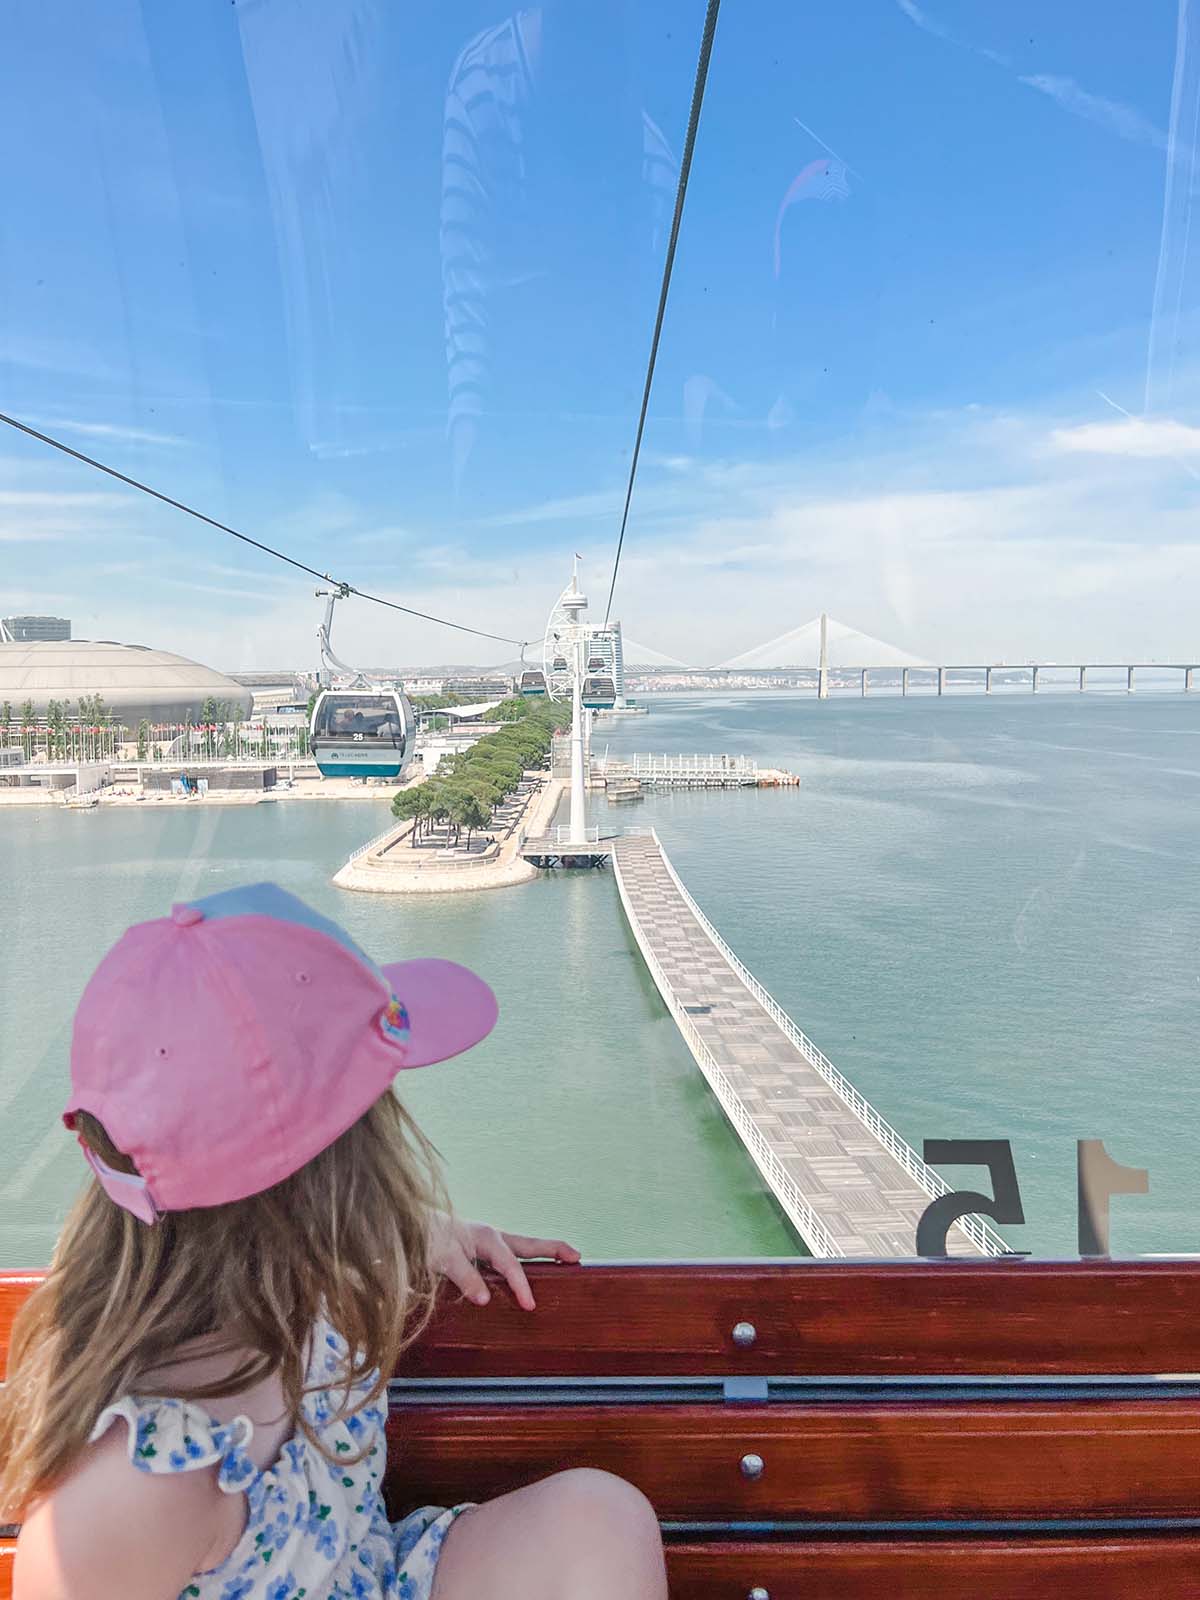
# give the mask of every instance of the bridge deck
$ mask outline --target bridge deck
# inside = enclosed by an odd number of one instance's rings
[[[679,886],[656,836],[626,835],[614,842],[613,865],[631,927],[667,1004],[703,1070],[705,1050],[720,1069],[719,1095],[728,1085],[737,1101],[724,1107],[795,1223],[795,1209],[786,1203],[793,1186],[833,1240],[810,1237],[803,1223],[796,1224],[815,1254],[875,1257],[915,1256],[916,1222],[932,1198],[813,1064],[750,989],[708,933]],[[948,1239],[951,1254],[985,1254],[955,1226]],[[781,1169],[787,1178],[775,1183],[769,1169]]]

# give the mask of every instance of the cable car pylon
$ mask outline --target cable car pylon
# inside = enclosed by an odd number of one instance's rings
[[[587,837],[586,804],[586,748],[589,741],[590,710],[585,690],[599,681],[586,676],[587,644],[596,627],[586,621],[587,598],[578,585],[578,559],[576,555],[570,583],[562,592],[550,613],[543,642],[543,674],[547,695],[556,700],[564,700],[570,695],[572,711],[570,746],[570,785],[569,840],[559,848],[569,854],[573,849],[587,854],[592,847]]]

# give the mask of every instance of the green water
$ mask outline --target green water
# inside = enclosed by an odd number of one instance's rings
[[[594,814],[616,827],[654,823],[695,898],[780,1002],[906,1137],[1011,1138],[1028,1224],[1006,1231],[1015,1247],[1062,1255],[1075,1249],[1075,1139],[1102,1136],[1116,1160],[1150,1169],[1151,1193],[1113,1201],[1113,1252],[1200,1250],[1194,1105],[1200,1082],[1200,695],[833,700],[773,694],[659,699],[651,716],[597,733],[600,748],[744,752],[801,773],[801,789],[667,796]],[[438,953],[478,967],[500,992],[503,1019],[492,1040],[463,1059],[404,1080],[405,1096],[443,1152],[461,1209],[508,1226],[563,1232],[595,1256],[788,1254],[795,1244],[688,1057],[627,937],[611,878],[602,874],[550,877],[516,889],[445,898],[395,899],[338,892],[328,880],[348,853],[387,821],[382,804],[285,802],[257,807],[0,813],[6,932],[0,950],[0,1109],[5,1117],[4,1172],[0,1180],[0,1264],[41,1263],[81,1169],[61,1125],[70,1014],[89,968],[129,921],[160,914],[172,900],[269,875],[336,916],[379,958]],[[980,1173],[949,1174],[974,1187]]]
[[[446,1159],[452,1193],[462,1212],[522,1231],[563,1233],[592,1256],[787,1254],[796,1249],[792,1234],[706,1089],[629,939],[611,878],[560,877],[476,895],[396,898],[339,891],[328,880],[353,849],[387,824],[385,804],[293,801],[257,806],[66,812],[44,809],[0,812],[0,865],[6,885],[6,932],[0,951],[3,1040],[0,1091],[5,1161],[0,1186],[0,1265],[42,1264],[82,1171],[78,1151],[57,1118],[66,1097],[70,1016],[89,970],[129,922],[162,914],[172,901],[270,876],[344,923],[354,938],[381,960],[436,954],[462,961],[485,974],[501,998],[501,1023],[487,1042],[460,1060],[401,1079],[402,1094]]]
[[[619,812],[655,826],[683,878],[709,917],[800,1026],[919,1151],[924,1137],[1011,1138],[1028,1223],[1004,1230],[1014,1247],[1058,1256],[1076,1251],[1076,1139],[1103,1138],[1115,1160],[1150,1172],[1150,1193],[1112,1201],[1112,1253],[1200,1251],[1200,742],[1200,695],[1032,695],[831,700],[777,694],[660,701],[637,730],[600,735],[613,748],[744,752],[801,774],[802,789],[661,797]],[[961,1187],[978,1187],[985,1174],[969,1169],[945,1173]]]

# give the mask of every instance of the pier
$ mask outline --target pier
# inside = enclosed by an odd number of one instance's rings
[[[949,1187],[900,1137],[789,1018],[719,936],[681,882],[653,830],[627,833],[612,841],[611,859],[622,905],[643,959],[703,1075],[784,1212],[815,1257],[913,1257],[919,1215]],[[948,1249],[952,1255],[987,1256],[1007,1253],[1005,1242],[983,1219],[967,1216],[950,1230]]]
[[[602,836],[598,827],[592,826],[574,830],[568,825],[558,825],[543,831],[535,832],[523,837],[518,850],[523,860],[540,869],[550,869],[558,867],[591,868],[603,866],[609,859],[613,842],[613,835]]]
[[[592,758],[590,780],[592,785],[608,785],[635,780],[645,789],[703,789],[759,786],[761,772],[755,759],[741,755],[714,754],[635,754],[627,758]]]

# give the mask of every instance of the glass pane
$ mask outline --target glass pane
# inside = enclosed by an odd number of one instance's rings
[[[318,736],[365,736],[394,738],[402,732],[400,710],[394,697],[362,695],[354,696],[335,696],[328,696],[320,705],[316,715],[314,734]]]
[[[477,969],[499,993],[502,1022],[465,1063],[401,1079],[401,1093],[441,1151],[461,1210],[570,1236],[594,1256],[913,1255],[919,1217],[942,1186],[995,1194],[1007,1140],[1025,1222],[986,1217],[950,1247],[1071,1256],[1081,1247],[1079,1141],[1149,1178],[1104,1200],[1103,1154],[1085,1146],[1083,1186],[1117,1256],[1194,1250],[1199,1187],[1192,1152],[1199,1026],[1197,527],[1200,413],[1193,199],[1200,56],[1172,1],[725,7],[717,33],[619,564],[617,550],[686,136],[702,8],[687,0],[385,6],[370,0],[181,7],[24,0],[9,7],[0,88],[5,195],[0,305],[2,409],[76,454],[7,427],[0,443],[0,834],[8,913],[0,960],[7,1173],[0,1264],[43,1264],[85,1168],[64,1129],[72,1015],[89,973],[126,927],[218,887],[271,878],[339,921],[380,962],[434,952]],[[329,682],[319,733],[398,736],[391,686],[403,683],[424,723],[405,777],[321,778],[309,750],[307,718]],[[601,708],[571,735],[571,672]],[[950,1160],[946,1140],[993,1142],[989,1162]],[[614,879],[647,895],[636,926]]]

